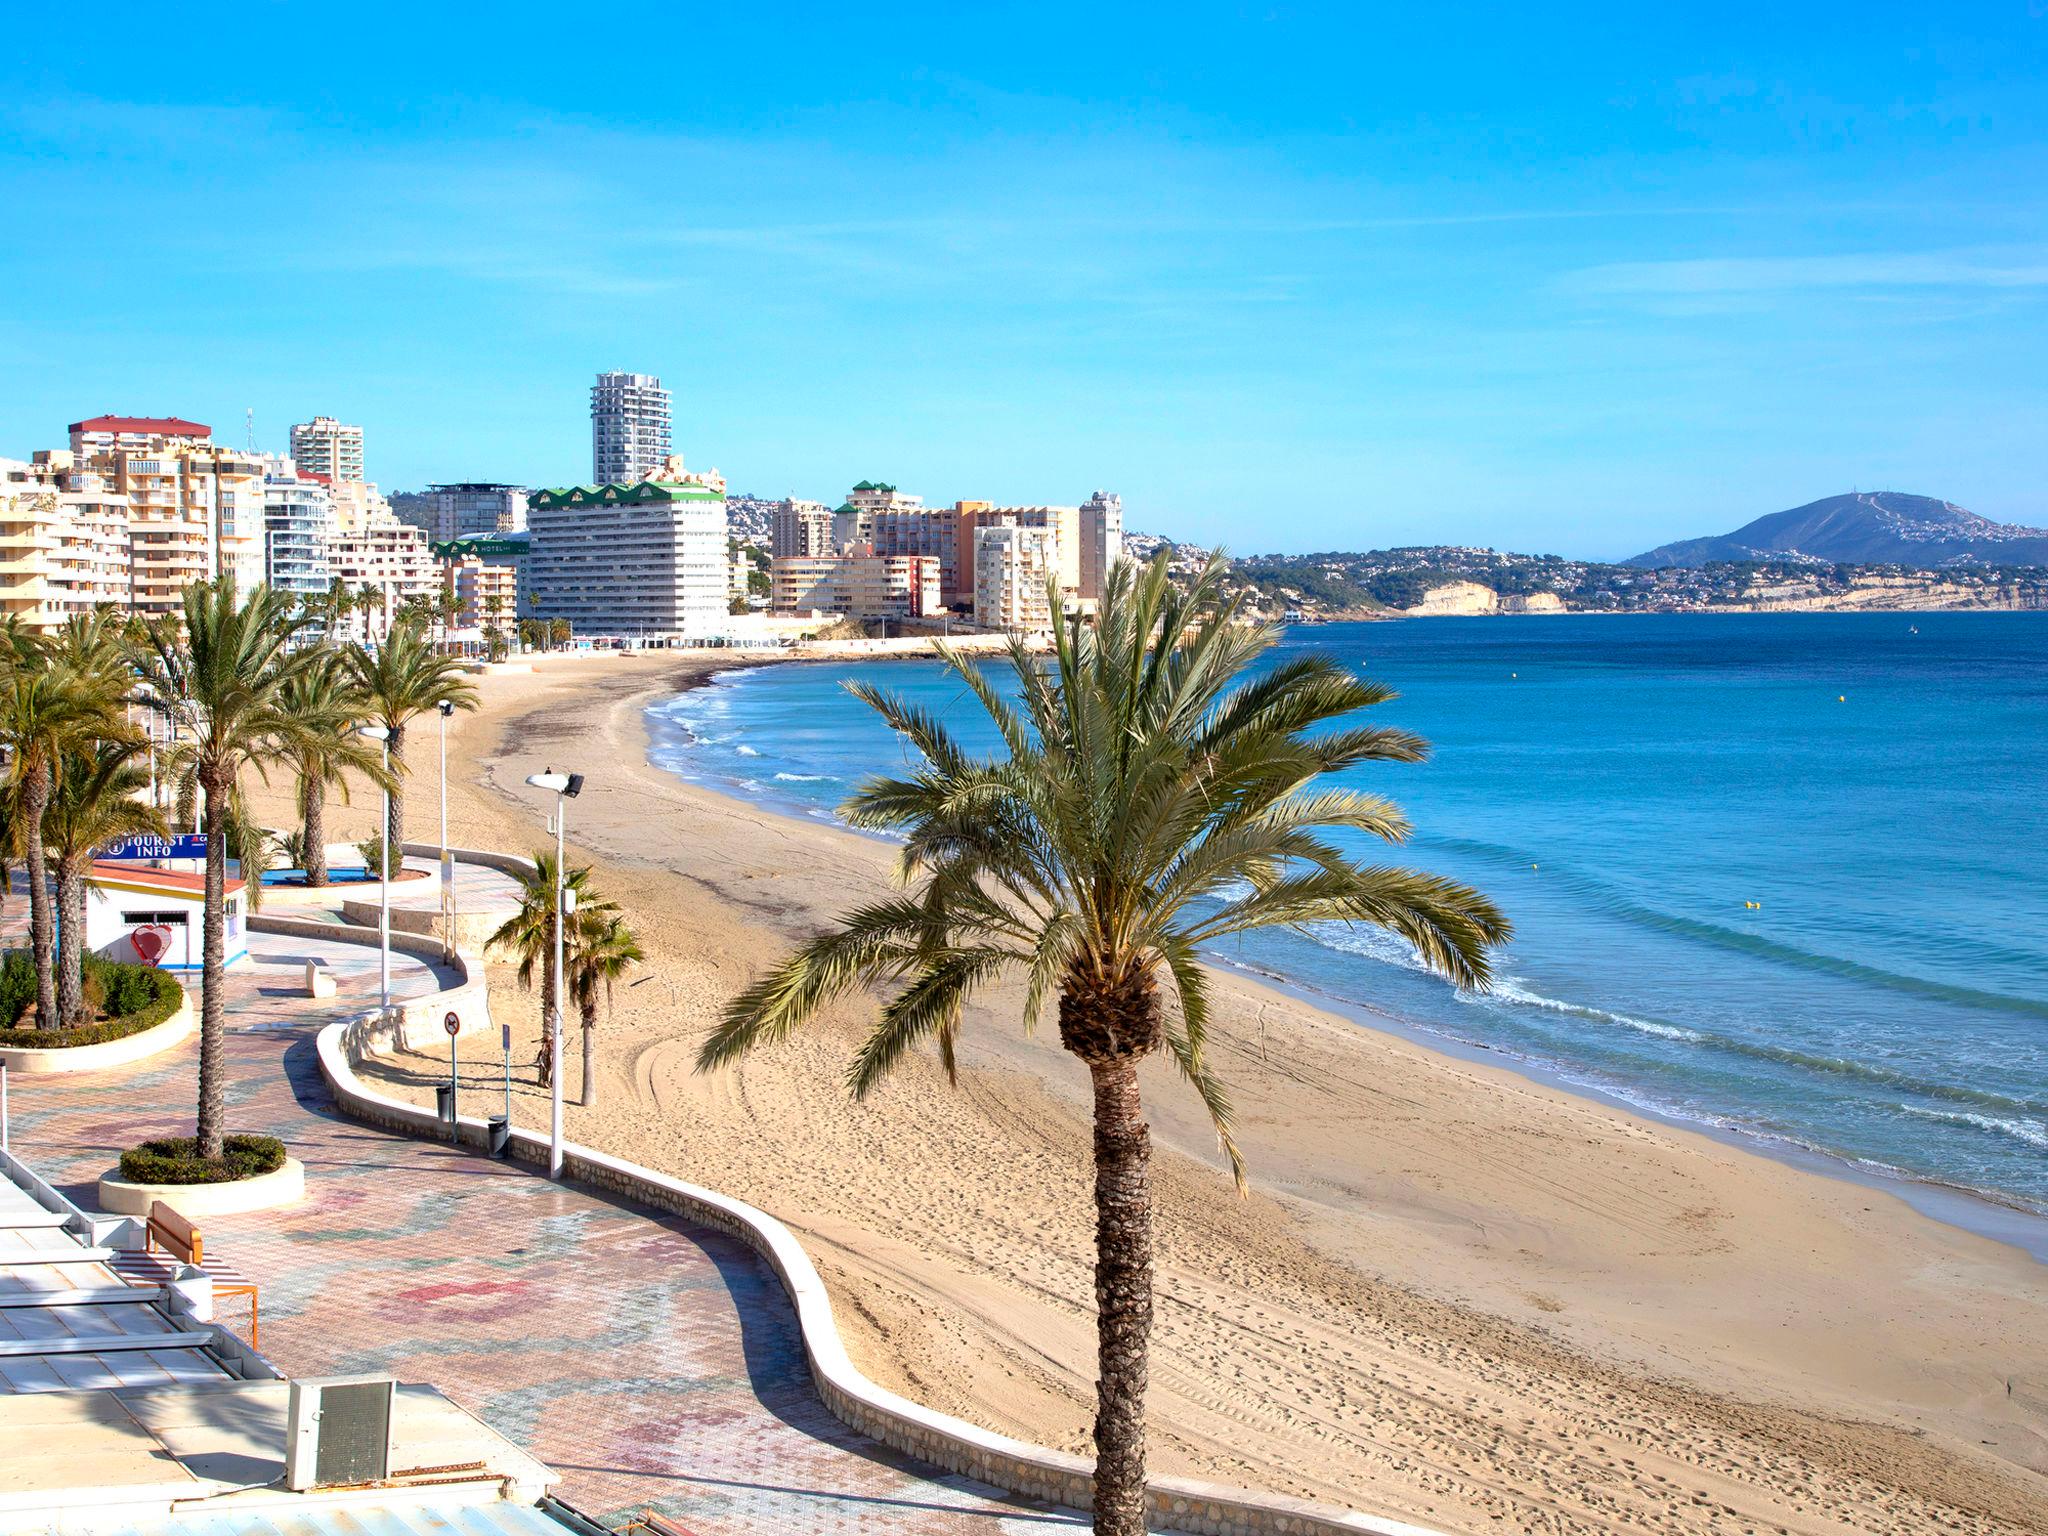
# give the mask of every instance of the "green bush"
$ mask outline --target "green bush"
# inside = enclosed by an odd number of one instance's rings
[[[22,1028],[18,1023],[35,1001],[36,986],[32,960],[26,950],[12,950],[0,962],[0,1030],[0,1045],[35,1048],[71,1047],[120,1039],[167,1021],[178,1009],[185,993],[171,973],[138,964],[111,962],[89,953],[82,958],[85,994],[107,1017],[76,1029]]]
[[[171,1137],[148,1141],[120,1155],[121,1179],[134,1184],[197,1184],[234,1182],[272,1172],[283,1166],[286,1154],[283,1143],[274,1137],[255,1135],[230,1135],[225,1138],[223,1158],[215,1162],[198,1157],[196,1137]]]

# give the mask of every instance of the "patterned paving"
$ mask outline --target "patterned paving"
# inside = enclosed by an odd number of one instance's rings
[[[256,963],[235,975],[230,1098],[233,1127],[282,1135],[308,1168],[308,1196],[297,1208],[207,1222],[207,1242],[261,1282],[266,1351],[290,1374],[381,1370],[437,1386],[562,1473],[565,1500],[615,1525],[648,1508],[695,1536],[779,1532],[1019,1533],[1081,1528],[1085,1522],[910,1463],[839,1425],[814,1395],[792,1316],[770,1271],[733,1238],[435,1144],[394,1136],[338,1117],[319,1074],[312,1039],[319,1023],[375,1000],[374,949],[252,934]],[[89,1205],[94,1180],[139,1138],[189,1128],[197,1045],[109,1073],[16,1081],[11,1140],[16,1151]],[[316,952],[340,973],[341,996],[316,1004],[294,993],[290,971]],[[428,967],[407,956],[393,974],[400,996],[431,986]]]

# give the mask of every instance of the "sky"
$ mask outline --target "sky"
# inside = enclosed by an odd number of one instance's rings
[[[1245,6],[406,6],[97,6],[88,42],[73,7],[11,4],[0,89],[0,456],[62,445],[67,422],[101,412],[184,415],[271,450],[316,412],[364,425],[369,474],[388,491],[469,478],[554,486],[590,478],[588,385],[602,368],[658,373],[673,392],[677,448],[742,491],[838,499],[855,480],[884,479],[931,501],[1076,502],[1100,486],[1123,494],[1129,526],[1252,554],[1445,542],[1614,558],[1856,487],[1935,494],[1998,520],[2048,526],[2048,0],[1993,4]]]

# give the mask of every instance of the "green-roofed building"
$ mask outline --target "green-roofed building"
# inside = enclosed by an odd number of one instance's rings
[[[728,614],[727,504],[722,481],[692,478],[559,487],[534,492],[528,514],[531,549],[527,570],[527,617],[568,619],[579,635],[629,638],[698,637],[722,633]]]

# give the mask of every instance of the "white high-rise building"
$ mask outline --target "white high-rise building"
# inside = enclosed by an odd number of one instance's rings
[[[291,458],[301,473],[325,476],[330,483],[358,482],[365,478],[363,432],[361,426],[344,424],[333,418],[320,416],[307,423],[295,424],[291,429]]]
[[[671,397],[657,376],[622,372],[599,373],[591,393],[593,483],[597,485],[630,484],[649,478],[665,463],[671,452]]]
[[[722,634],[729,618],[729,568],[726,505],[723,484],[645,479],[632,483],[535,491],[529,503],[528,614],[541,620],[567,619],[579,634],[651,639]]]
[[[1055,621],[1047,582],[1060,568],[1058,524],[1023,525],[1012,516],[997,514],[1001,521],[983,522],[974,531],[975,571],[974,616],[981,626],[1028,634],[1050,632]]]
[[[501,483],[464,482],[431,485],[426,492],[394,493],[390,498],[393,513],[402,521],[422,530],[431,542],[444,543],[472,537],[486,537],[524,532],[529,492],[525,487]]]
[[[264,456],[265,579],[272,588],[303,595],[319,595],[328,591],[331,575],[330,548],[337,531],[333,501],[327,485],[300,473],[291,458],[273,454]]]
[[[1086,604],[1101,602],[1110,571],[1122,557],[1123,514],[1120,496],[1098,489],[1079,507],[1080,556],[1079,595]]]

